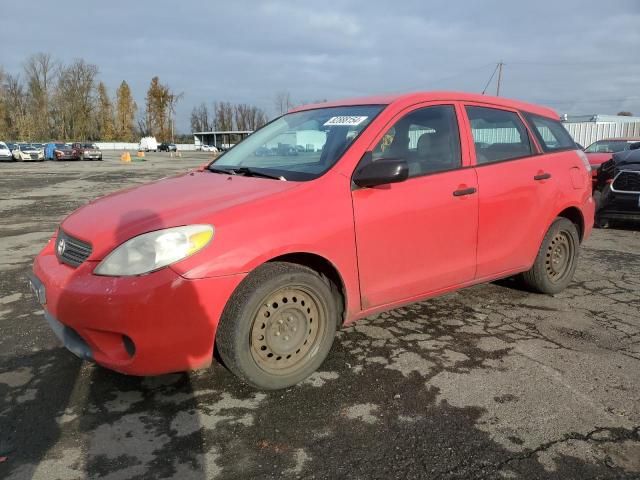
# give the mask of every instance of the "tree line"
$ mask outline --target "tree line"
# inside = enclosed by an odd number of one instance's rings
[[[214,102],[210,109],[205,102],[192,109],[191,116],[191,130],[195,132],[210,131],[214,130],[221,131],[237,130],[248,131],[256,130],[268,122],[268,117],[265,111],[253,105],[241,104],[235,104],[228,102]],[[280,91],[274,95],[274,108],[277,115],[283,115],[294,107],[308,103],[317,103],[326,102],[326,99],[317,99],[312,102],[302,101],[294,102],[289,91]]]
[[[27,59],[20,73],[8,74],[0,66],[0,138],[11,140],[71,140],[136,141],[140,136],[153,135],[161,141],[171,141],[175,135],[174,120],[176,103],[184,96],[174,91],[156,76],[151,79],[145,100],[144,108],[140,111],[126,80],[122,80],[115,93],[115,98],[111,97],[105,84],[99,80],[99,67],[79,58],[68,64],[63,64],[46,53],[37,53]]]
[[[65,65],[46,53],[37,53],[26,59],[21,73],[9,74],[0,67],[0,138],[11,140],[113,140],[134,141],[138,135],[136,128],[136,113],[138,108],[128,84],[123,80],[117,89],[114,101],[109,95],[106,85],[98,79],[99,70],[97,66],[79,58]]]
[[[142,108],[138,107],[128,83],[123,79],[115,92],[115,96],[111,96],[106,85],[99,78],[99,67],[79,58],[66,65],[47,53],[37,53],[28,57],[19,73],[8,73],[0,65],[0,139],[10,141],[44,141],[53,140],[76,141],[136,141],[142,136],[154,136],[160,141],[190,141],[190,136],[176,134],[175,122],[176,106],[184,95],[175,91],[156,76],[151,79]],[[190,119],[191,131],[232,130],[256,130],[268,122],[268,115],[263,109],[246,103],[234,103],[221,101],[208,105],[203,103],[193,108]],[[289,92],[280,92],[275,95],[274,105],[276,114],[284,114],[294,106]]]

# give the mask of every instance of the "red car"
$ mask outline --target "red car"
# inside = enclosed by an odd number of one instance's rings
[[[79,160],[102,160],[102,153],[96,145],[91,143],[73,143],[72,146],[72,152],[75,158]]]
[[[613,153],[629,150],[633,144],[640,142],[640,138],[612,138],[599,140],[588,146],[585,150],[588,159],[592,169],[593,187],[597,182],[597,177],[598,171],[601,165],[612,158]]]
[[[531,290],[547,293],[559,292],[572,281],[580,244],[591,233],[594,215],[588,162],[552,111],[535,105],[485,96],[445,92],[362,98],[300,107],[265,126],[200,170],[106,196],[70,214],[35,260],[31,283],[51,326],[71,352],[126,374],[147,375],[201,368],[211,364],[215,345],[226,367],[253,386],[268,389],[283,388],[299,382],[318,368],[329,352],[337,328],[371,314],[476,284],[519,274]]]

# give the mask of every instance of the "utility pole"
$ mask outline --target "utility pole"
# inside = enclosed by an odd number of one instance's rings
[[[504,63],[501,60],[498,64],[498,75],[496,91],[496,96],[500,96],[500,92],[502,73]]]

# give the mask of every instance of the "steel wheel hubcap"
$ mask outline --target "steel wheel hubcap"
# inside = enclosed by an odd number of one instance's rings
[[[547,273],[551,281],[557,281],[561,279],[566,275],[570,268],[573,255],[573,243],[566,232],[560,232],[554,236],[547,250],[545,263]]]
[[[320,304],[315,294],[303,287],[286,287],[278,290],[268,295],[255,316],[251,332],[251,353],[258,366],[269,373],[285,374],[295,370],[305,363],[316,351],[325,328],[324,313],[319,306]]]

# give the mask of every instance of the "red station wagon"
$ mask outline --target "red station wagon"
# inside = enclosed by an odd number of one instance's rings
[[[494,97],[446,92],[363,98],[303,106],[273,121],[202,169],[103,197],[75,211],[62,222],[59,229],[35,260],[31,284],[51,327],[72,353],[126,374],[148,375],[202,368],[211,364],[215,347],[225,365],[247,383],[263,389],[283,388],[301,381],[318,368],[330,350],[336,329],[361,317],[479,283],[519,274],[532,291],[553,294],[568,286],[575,271],[580,243],[590,235],[594,215],[589,164],[551,109]]]

